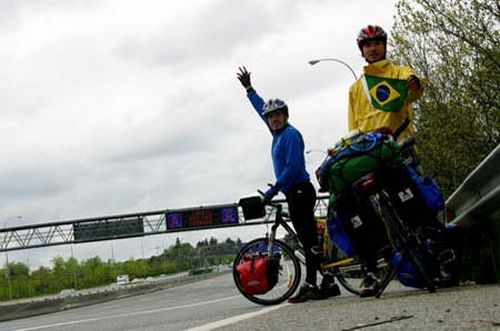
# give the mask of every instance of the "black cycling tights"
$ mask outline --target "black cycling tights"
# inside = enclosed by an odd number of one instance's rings
[[[314,213],[314,208],[316,201],[316,192],[313,186],[310,182],[307,182],[293,187],[293,188],[286,193],[291,221],[305,250],[306,266],[306,282],[315,286],[317,279],[317,270],[319,266],[320,256],[312,252],[311,248],[314,247],[318,248],[317,228]]]

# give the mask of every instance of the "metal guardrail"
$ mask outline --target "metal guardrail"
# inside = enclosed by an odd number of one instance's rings
[[[471,229],[474,237],[479,236],[483,239],[467,248],[477,253],[475,258],[471,259],[474,263],[474,269],[481,270],[480,279],[487,279],[487,282],[493,281],[500,282],[500,144],[470,173],[470,174],[454,193],[452,194],[446,202],[447,211],[451,211],[455,216],[451,223],[461,225]],[[483,259],[476,257],[482,254]],[[483,255],[486,251],[487,255]]]
[[[497,222],[500,222],[500,143],[470,174],[454,193],[450,196],[446,203],[447,210],[452,212],[455,216],[451,223],[463,225],[470,227],[485,219]]]

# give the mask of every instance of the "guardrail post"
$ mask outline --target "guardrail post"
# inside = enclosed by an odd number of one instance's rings
[[[493,267],[495,274],[497,283],[500,283],[500,218],[495,221],[493,219],[490,223],[491,231],[491,249],[493,260]]]

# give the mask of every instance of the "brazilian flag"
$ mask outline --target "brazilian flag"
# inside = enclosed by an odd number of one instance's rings
[[[389,112],[398,112],[404,104],[408,93],[407,84],[407,80],[394,79],[376,76],[371,76],[365,75],[366,83],[372,106],[379,110]]]

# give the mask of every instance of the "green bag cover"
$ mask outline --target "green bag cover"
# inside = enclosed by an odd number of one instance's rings
[[[336,199],[335,196],[351,186],[351,184],[365,175],[371,172],[378,172],[384,167],[389,167],[396,164],[401,164],[402,160],[400,154],[400,146],[396,143],[392,141],[387,141],[380,145],[376,148],[364,154],[341,159],[333,163],[330,169],[329,174],[330,204],[332,206]]]

